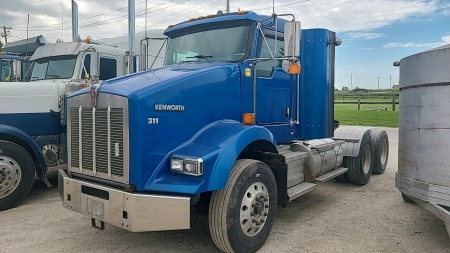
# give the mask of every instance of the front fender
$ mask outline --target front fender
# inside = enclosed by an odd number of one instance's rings
[[[145,190],[171,192],[191,194],[195,194],[208,191],[223,189],[227,183],[228,177],[234,163],[242,151],[251,143],[258,140],[263,140],[276,147],[276,142],[272,133],[264,127],[252,125],[246,125],[237,121],[227,120],[223,120],[212,124],[202,129],[190,140],[168,154],[167,155],[164,164],[157,174],[149,180],[144,188]],[[170,155],[189,156],[203,159],[204,163],[204,174],[201,176],[194,176],[179,174],[167,175],[163,172],[169,170],[170,162]]]
[[[39,177],[44,180],[43,178],[47,169],[47,166],[45,160],[41,151],[37,145],[32,138],[28,134],[21,130],[17,128],[8,125],[0,124],[0,136],[4,136],[5,140],[11,141],[21,146],[29,152],[33,159],[33,160],[37,160],[40,165],[38,169],[36,166],[36,172]]]

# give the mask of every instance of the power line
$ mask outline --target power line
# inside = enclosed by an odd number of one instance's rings
[[[212,3],[201,7],[193,10],[189,12],[187,12],[176,17],[169,19],[163,21],[152,25],[148,27],[153,27],[166,22],[169,21],[176,19],[180,17],[191,13],[201,9],[212,5],[221,1],[223,0],[218,0]],[[138,32],[141,31],[145,30],[144,29],[140,29],[139,31],[138,29]]]
[[[268,7],[256,9],[252,9],[252,11],[257,10],[262,10],[275,8],[287,6],[293,5],[301,3],[311,1],[309,0],[302,0],[304,1],[300,1],[288,4],[281,5]]]
[[[122,10],[126,9],[129,7],[124,7],[122,8],[121,8],[114,10],[99,14],[92,16],[87,17],[79,19],[79,21],[84,20],[90,19],[96,17],[108,14]],[[28,27],[31,28],[35,28],[51,26],[59,26],[63,23],[57,23],[53,24],[43,25]],[[142,1],[135,4],[136,5],[146,2],[147,1]],[[68,21],[70,22],[64,22],[64,24],[69,24],[72,22]],[[15,27],[18,28],[26,29],[26,27]]]
[[[125,15],[117,17],[110,19],[101,21],[79,26],[79,28],[84,28],[97,26],[115,22],[125,20],[128,18],[128,15]],[[185,1],[168,6],[153,11],[146,13],[151,13],[165,9],[191,1],[192,0],[185,0]],[[29,29],[29,31],[56,31],[61,30],[60,28],[58,29]],[[164,5],[175,0],[171,0],[149,8],[147,9],[150,9]],[[143,14],[135,15],[135,17],[142,16],[146,14],[144,13]],[[136,13],[144,12],[145,10],[142,10],[137,12]],[[20,31],[24,31],[26,30],[16,29]]]
[[[126,20],[128,17],[128,15],[125,15],[111,19],[98,22],[81,26],[79,27],[82,28],[91,27],[95,26],[102,25],[119,21]],[[155,10],[147,13],[148,14],[165,9],[178,5],[191,1],[192,0],[186,0],[182,2],[181,2]],[[135,15],[135,17],[142,16],[146,14],[144,12],[143,14]],[[157,7],[165,4],[172,1],[169,1],[154,7]],[[138,13],[143,11],[139,11],[135,13]]]

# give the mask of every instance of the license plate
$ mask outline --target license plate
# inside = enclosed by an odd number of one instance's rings
[[[87,212],[92,215],[98,216],[99,217],[103,217],[104,213],[104,205],[102,202],[93,200],[88,198],[87,201]]]

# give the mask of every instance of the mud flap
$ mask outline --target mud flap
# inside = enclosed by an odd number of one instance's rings
[[[36,170],[36,175],[45,183],[48,188],[54,187],[53,186],[49,181],[47,177],[46,170],[43,169],[39,167],[37,167]]]

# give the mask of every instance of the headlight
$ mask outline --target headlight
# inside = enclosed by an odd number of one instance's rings
[[[175,172],[178,172],[186,174],[194,175],[198,176],[203,175],[203,159],[199,158],[185,157],[176,156],[172,156],[171,159],[171,170]]]
[[[182,172],[183,170],[183,161],[182,159],[178,159],[174,158],[175,159],[171,159],[171,169],[173,170]]]

